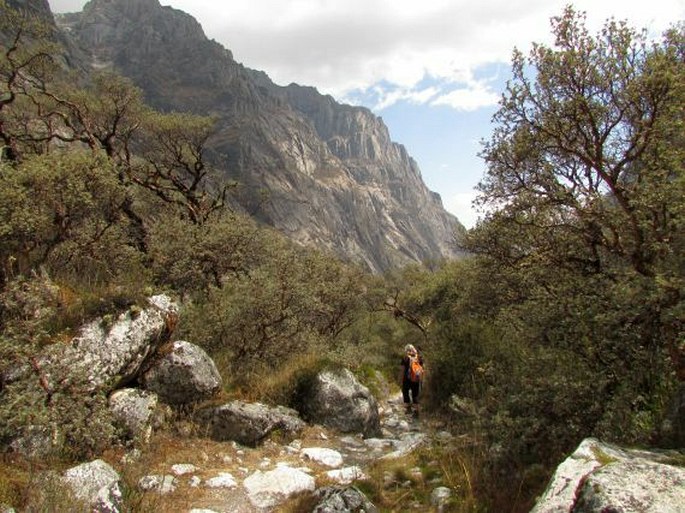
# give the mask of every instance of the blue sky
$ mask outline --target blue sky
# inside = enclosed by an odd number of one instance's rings
[[[292,82],[313,87],[341,102],[367,106],[386,122],[393,140],[404,145],[418,163],[427,186],[442,196],[444,206],[469,228],[476,222],[477,214],[471,207],[475,186],[483,175],[484,165],[477,155],[480,150],[479,140],[489,138],[492,129],[490,121],[508,78],[511,53],[515,46],[525,52],[533,41],[549,43],[550,18],[561,13],[569,0],[310,0],[160,0],[161,5],[168,5],[192,15],[199,21],[207,35],[232,51],[235,59],[248,67],[265,71],[276,84],[286,85]],[[630,25],[660,34],[669,24],[685,19],[685,0],[575,0],[574,7],[587,13],[588,28],[595,33],[609,17],[627,20]],[[48,0],[54,12],[72,12],[81,10],[86,0]]]

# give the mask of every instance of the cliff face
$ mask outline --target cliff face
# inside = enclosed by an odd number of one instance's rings
[[[221,141],[213,149],[226,177],[241,183],[236,200],[241,207],[300,242],[322,246],[378,272],[406,263],[455,257],[454,236],[463,229],[457,220],[444,210],[439,196],[427,190],[417,165],[402,146],[392,142],[385,124],[367,109],[342,105],[312,88],[295,85],[277,87],[264,73],[248,69],[234,61],[230,51],[207,39],[197,21],[185,13],[159,4],[158,0],[91,0],[81,13],[56,16],[57,22],[72,41],[86,52],[91,68],[112,67],[133,80],[144,92],[148,102],[156,108],[216,115],[219,119]]]

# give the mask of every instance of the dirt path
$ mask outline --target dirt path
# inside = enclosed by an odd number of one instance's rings
[[[393,394],[380,402],[382,436],[378,438],[364,439],[359,435],[338,434],[319,426],[309,426],[300,438],[284,446],[271,440],[256,448],[247,448],[234,443],[220,443],[205,439],[182,439],[178,437],[161,436],[154,441],[148,456],[143,456],[136,465],[141,469],[131,475],[132,484],[140,490],[140,484],[147,484],[147,490],[138,492],[137,498],[144,510],[204,513],[264,513],[278,510],[298,486],[305,490],[333,484],[347,484],[366,477],[365,470],[376,460],[398,458],[415,449],[427,440],[424,423],[405,414],[401,394]],[[260,481],[272,479],[271,486]]]

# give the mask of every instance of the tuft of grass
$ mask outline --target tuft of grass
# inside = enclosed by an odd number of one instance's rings
[[[117,286],[105,286],[94,289],[77,290],[66,286],[60,286],[60,304],[54,322],[49,331],[56,333],[63,333],[72,334],[86,322],[101,316],[105,322],[112,322],[117,314],[130,309],[139,311],[141,306],[145,304],[145,297],[141,290],[133,290]]]
[[[259,401],[271,404],[286,405],[296,407],[300,390],[323,369],[331,363],[327,360],[322,358],[319,354],[311,353],[305,353],[285,361],[277,368],[257,373],[251,376],[246,386],[241,387],[240,394],[243,399],[250,401]]]
[[[401,513],[417,508],[432,512],[437,511],[436,507],[431,504],[431,493],[437,486],[444,486],[452,490],[453,495],[443,506],[441,511],[445,513],[483,513],[491,511],[489,499],[484,499],[484,490],[479,489],[483,481],[482,469],[485,465],[485,455],[482,446],[473,442],[453,441],[448,444],[434,444],[418,450],[404,458],[393,460],[381,460],[374,463],[367,471],[369,479],[355,483],[358,487],[380,511],[391,513]]]
[[[0,504],[10,505],[16,508],[23,504],[24,498],[24,493],[30,479],[30,474],[26,469],[14,464],[5,456],[0,459]]]
[[[298,494],[298,495],[290,499],[278,509],[279,513],[310,513],[318,503],[318,499],[314,493],[308,492],[306,493]]]
[[[597,447],[593,446],[591,450],[595,458],[600,464],[602,467],[614,462],[618,460],[615,458],[609,455]]]

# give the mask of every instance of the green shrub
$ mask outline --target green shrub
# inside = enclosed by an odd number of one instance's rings
[[[78,276],[82,283],[98,283],[129,272],[142,273],[141,255],[132,242],[129,231],[129,221],[122,211],[122,205],[126,200],[126,190],[119,182],[112,164],[104,156],[86,152],[73,151],[33,157],[16,166],[0,162],[0,259],[3,282],[16,275],[27,274],[44,265],[52,275],[65,275]]]
[[[222,212],[213,216],[203,224],[196,224],[173,215],[156,217],[155,221],[149,225],[148,247],[152,273],[158,283],[171,287],[183,294],[202,292],[215,288],[221,288],[224,281],[238,275],[243,275],[253,268],[258,267],[263,259],[269,257],[265,253],[263,245],[264,234],[250,218],[228,212]]]

